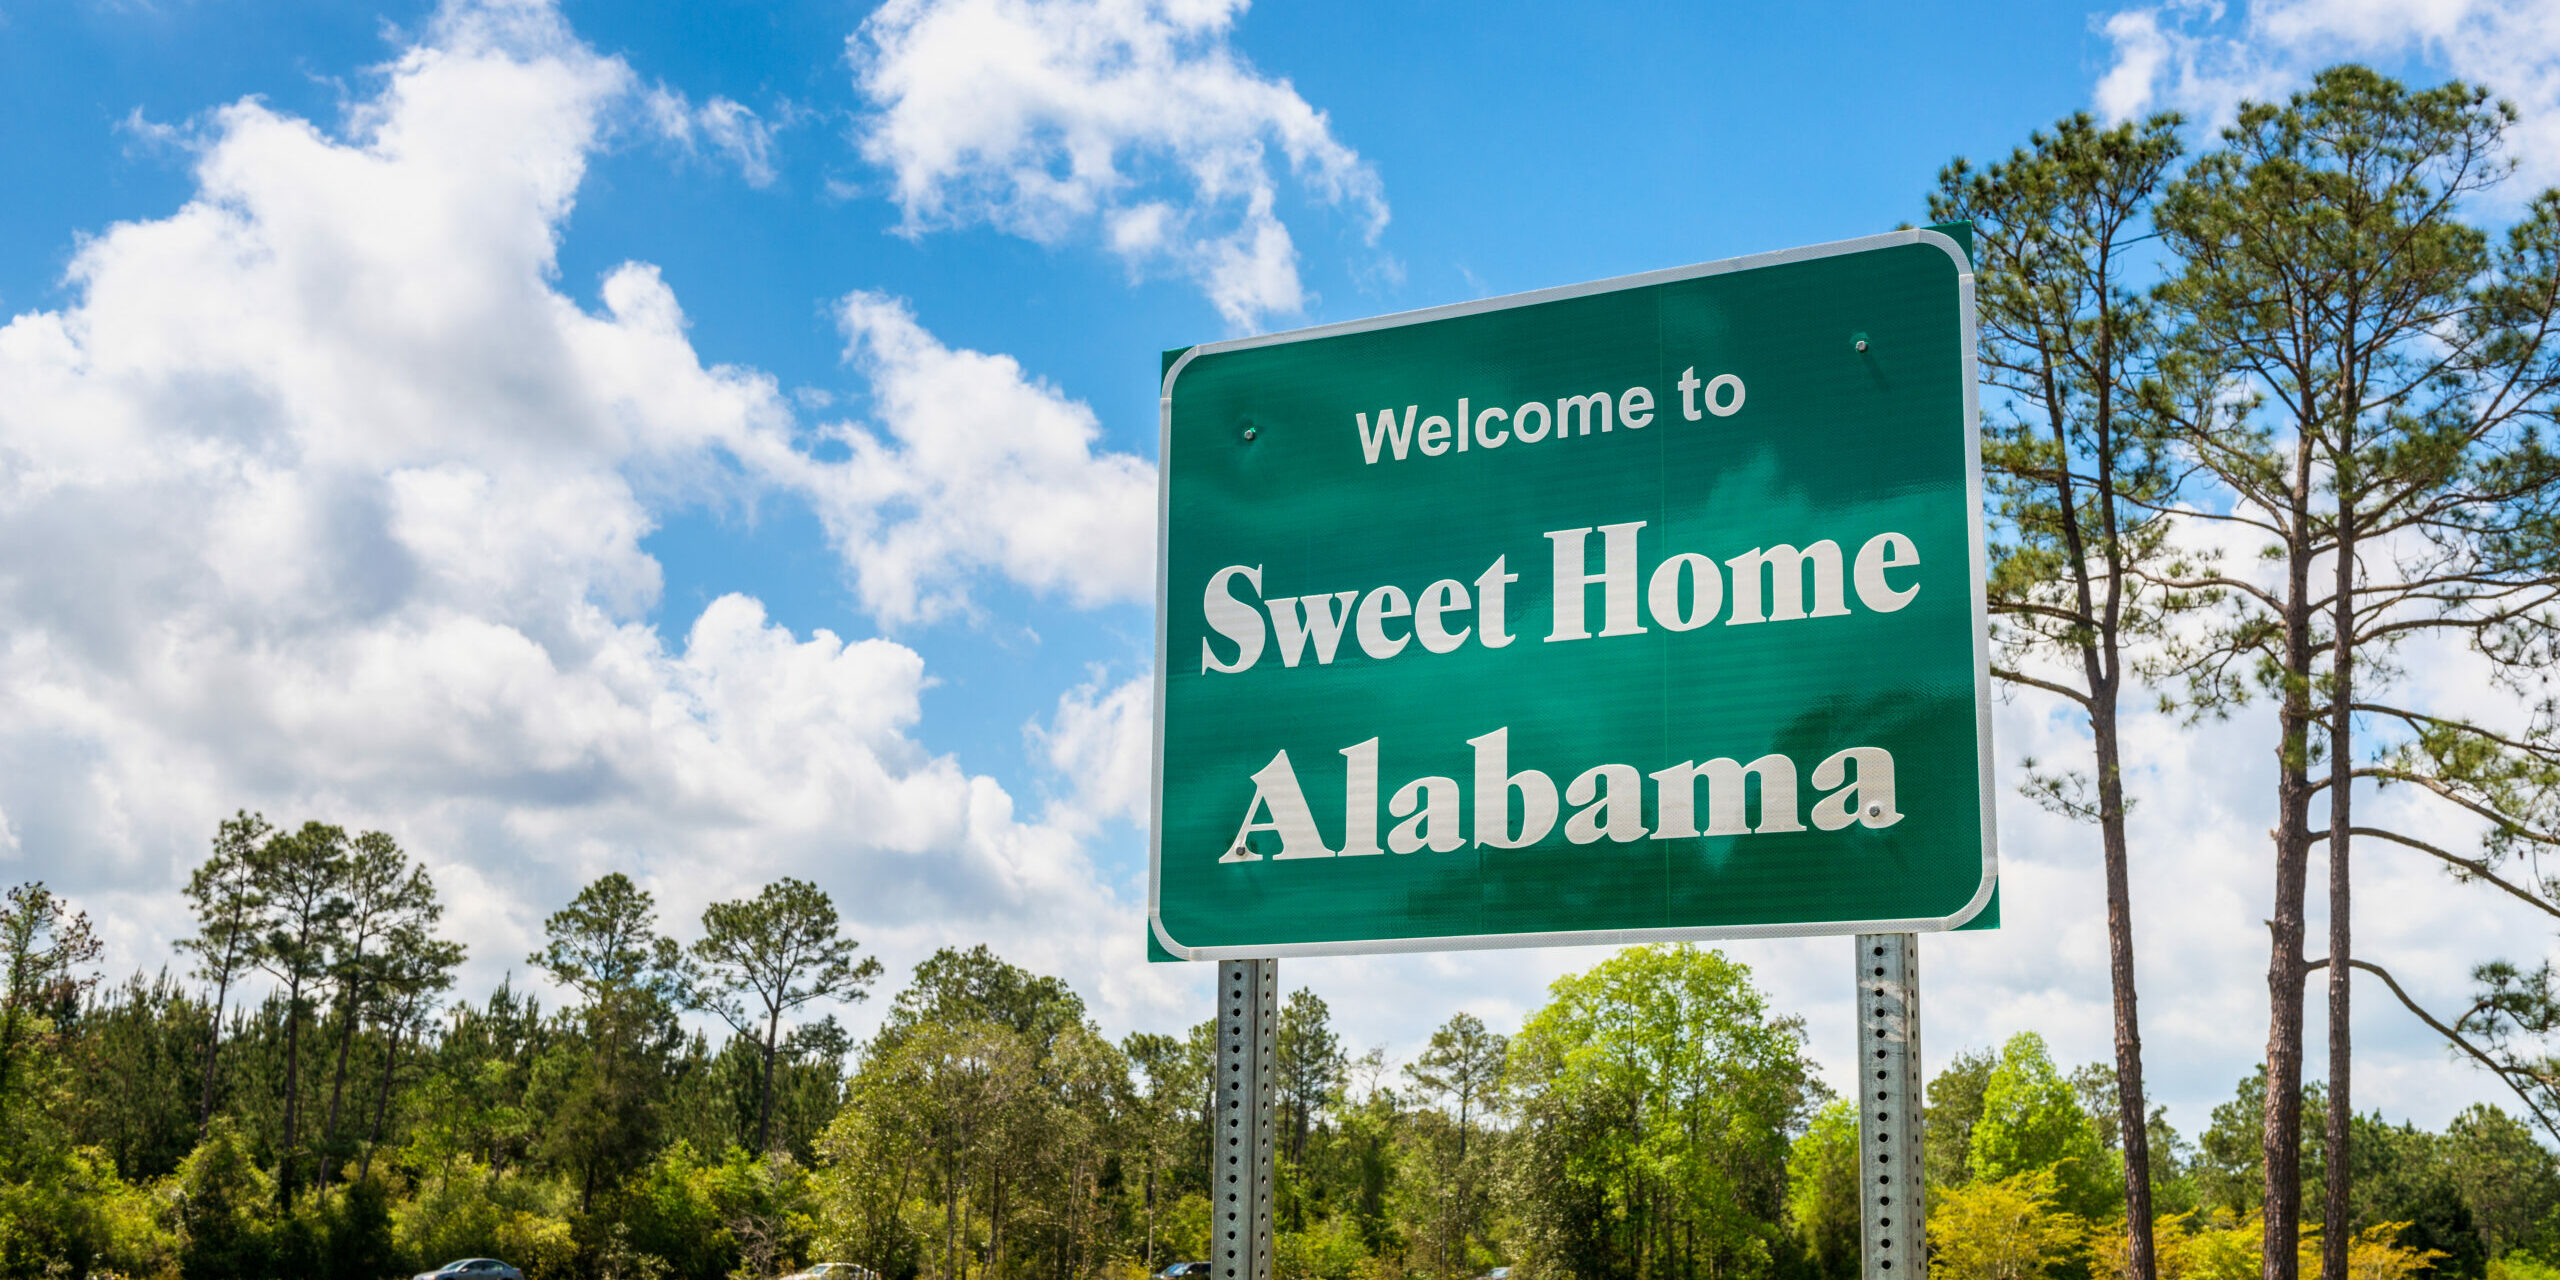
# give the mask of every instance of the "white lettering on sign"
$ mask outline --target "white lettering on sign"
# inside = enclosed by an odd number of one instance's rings
[[[1646,634],[1647,622],[1673,632],[1694,632],[1721,618],[1728,627],[1852,616],[1851,597],[1868,613],[1891,614],[1912,604],[1922,583],[1893,575],[1922,565],[1917,543],[1902,532],[1882,532],[1864,541],[1845,574],[1843,547],[1833,540],[1762,544],[1722,560],[1691,550],[1660,556],[1647,573],[1640,537],[1644,520],[1549,531],[1552,595],[1550,644]],[[1347,630],[1369,660],[1387,661],[1411,652],[1446,655],[1469,643],[1500,650],[1516,639],[1507,629],[1507,588],[1522,576],[1508,571],[1505,554],[1469,583],[1442,578],[1410,593],[1398,583],[1293,596],[1264,596],[1264,566],[1228,565],[1209,575],[1202,602],[1204,620],[1215,636],[1201,639],[1201,672],[1229,674],[1248,671],[1273,647],[1285,668],[1335,665]],[[1593,593],[1597,594],[1599,631],[1591,631]]]
[[[1637,533],[1646,523],[1639,521],[1599,527],[1604,539],[1604,570],[1596,574],[1585,572],[1584,542],[1593,529],[1588,527],[1549,532],[1554,558],[1555,589],[1552,631],[1545,639],[1550,642],[1586,639],[1591,635],[1585,628],[1585,587],[1596,583],[1604,587],[1604,636],[1634,635],[1645,631],[1638,621],[1637,581]]]
[[[1540,769],[1511,770],[1511,731],[1505,726],[1466,741],[1473,750],[1471,822],[1466,789],[1447,776],[1416,777],[1399,787],[1387,803],[1387,816],[1403,820],[1388,833],[1385,849],[1399,855],[1454,852],[1472,843],[1476,848],[1509,849],[1535,845],[1555,832],[1560,815],[1569,844],[1805,832],[1807,815],[1814,830],[1831,834],[1855,827],[1878,831],[1900,823],[1893,756],[1881,747],[1855,746],[1834,752],[1814,766],[1809,781],[1819,797],[1805,815],[1796,763],[1776,752],[1745,762],[1729,757],[1683,762],[1642,774],[1632,765],[1605,762],[1582,771],[1560,795],[1554,779]],[[1238,829],[1219,862],[1261,862],[1251,838],[1266,831],[1276,837],[1273,861],[1378,854],[1380,739],[1374,737],[1339,752],[1345,763],[1343,846],[1328,847],[1285,750],[1247,779],[1253,788]],[[1655,826],[1644,826],[1644,781],[1653,783]],[[1697,826],[1703,787],[1706,827]]]
[[[1618,429],[1643,430],[1654,422],[1656,401],[1652,389],[1638,384],[1617,393],[1594,391],[1526,402],[1517,406],[1472,409],[1472,397],[1458,397],[1453,415],[1423,415],[1420,403],[1407,404],[1400,415],[1393,406],[1354,413],[1355,434],[1367,465],[1497,448],[1513,442],[1525,443],[1612,434]],[[1722,418],[1738,412],[1745,400],[1742,379],[1729,372],[1700,383],[1693,369],[1685,370],[1679,383],[1685,421],[1699,421],[1708,413]]]

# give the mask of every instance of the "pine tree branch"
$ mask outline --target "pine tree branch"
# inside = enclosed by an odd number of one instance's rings
[[[2349,967],[2366,971],[2378,976],[2409,1011],[2450,1043],[2483,1065],[2511,1088],[2545,1130],[2560,1141],[2560,1126],[2515,1078],[2515,1070],[2502,1065],[2451,1027],[2436,1018],[2411,998],[2390,973],[2380,967],[2364,960],[2351,958],[2346,962]],[[2327,967],[2331,960],[2324,958],[2306,963],[2304,974]]]
[[[2495,874],[2484,860],[2469,859],[2412,837],[2379,828],[2351,827],[2350,834],[2381,839],[2420,851],[2461,870],[2465,875],[2484,881],[2525,902],[2548,915],[2560,917],[2560,907],[2531,892]]]
[[[2091,703],[2090,695],[2084,691],[2026,675],[2013,669],[1993,666],[1990,674],[2001,680],[2046,691],[2065,698],[2086,709]]]
[[[2547,760],[2560,760],[2560,750],[2546,745],[2538,745],[2510,738],[2478,727],[2470,723],[2382,704],[2358,702],[2351,706],[2357,713],[2381,715],[2401,719],[2414,727],[2431,725],[2454,730]]]
[[[2281,604],[2273,594],[2245,581],[2214,575],[2189,578],[2177,578],[2152,573],[2141,569],[2128,567],[2127,572],[2155,585],[2176,590],[2192,590],[2210,588],[2224,588],[2249,596],[2271,611],[2281,611]]]
[[[2535,843],[2560,847],[2560,837],[2522,825],[2514,820],[2460,794],[2431,776],[2383,766],[2372,766],[2354,771],[2354,776],[2406,782],[2432,792],[2443,798],[2496,824],[2505,831]]]

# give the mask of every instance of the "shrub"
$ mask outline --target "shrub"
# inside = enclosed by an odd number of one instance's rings
[[[1996,1180],[1981,1180],[1935,1193],[1927,1218],[1927,1235],[1932,1257],[1931,1273],[1943,1280],[2032,1280],[2054,1274],[2079,1258],[2087,1232],[2086,1222],[2054,1205],[2056,1173],[2048,1166]]]
[[[255,1162],[246,1142],[228,1116],[215,1117],[204,1141],[186,1158],[175,1178],[178,1222],[184,1240],[179,1250],[180,1270],[187,1280],[264,1280],[276,1270],[278,1235],[272,1183]]]

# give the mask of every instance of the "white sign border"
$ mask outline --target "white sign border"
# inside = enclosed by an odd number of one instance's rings
[[[1164,372],[1160,403],[1155,658],[1149,822],[1148,928],[1164,950],[1183,960],[1198,961],[1760,938],[1952,931],[1972,921],[1990,904],[1998,882],[1987,601],[1987,551],[1979,421],[1978,333],[1974,266],[1962,246],[1942,231],[1912,229],[1300,329],[1201,344],[1189,349]],[[1969,521],[1982,863],[1982,879],[1968,904],[1946,917],[1608,930],[1581,930],[1205,947],[1180,945],[1162,923],[1160,894],[1165,715],[1169,649],[1169,535],[1172,391],[1177,378],[1193,359],[1206,355],[1391,328],[1631,289],[1914,244],[1936,245],[1950,256],[1958,272],[1968,495],[1974,517]]]

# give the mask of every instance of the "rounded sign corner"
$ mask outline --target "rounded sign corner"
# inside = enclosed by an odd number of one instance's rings
[[[1972,899],[1955,913],[1945,918],[1936,931],[1947,932],[1961,930],[1981,916],[1995,899],[1999,879],[1996,867],[1987,856],[1984,876]]]
[[[1193,960],[1198,958],[1194,949],[1176,941],[1163,925],[1160,908],[1150,906],[1148,921],[1150,930],[1158,942],[1166,951],[1183,960]]]
[[[1160,398],[1168,403],[1171,399],[1176,381],[1184,370],[1193,362],[1210,349],[1213,344],[1199,344],[1187,349],[1169,365],[1161,383]]]
[[[1959,278],[1970,279],[1975,275],[1975,267],[1971,258],[1960,243],[1946,233],[1928,228],[1915,229],[1915,243],[1934,245],[1947,254],[1953,263]]]

